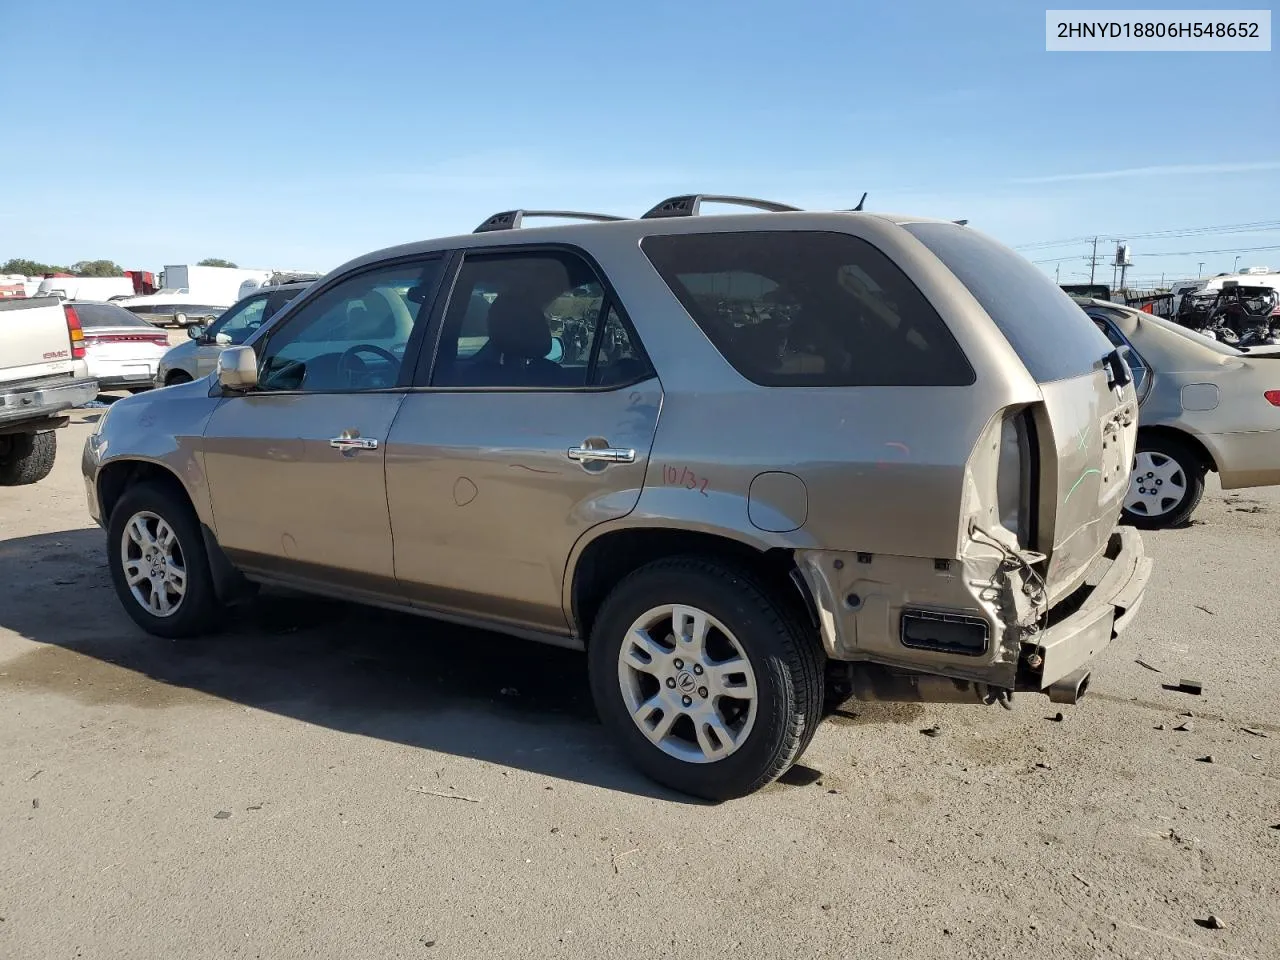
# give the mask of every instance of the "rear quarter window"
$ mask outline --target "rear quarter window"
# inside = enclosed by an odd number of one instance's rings
[[[925,296],[883,252],[860,238],[836,232],[777,230],[648,236],[642,242],[642,250],[686,310],[716,348],[741,375],[758,385],[780,387],[827,386],[969,385],[976,376],[958,343]]]
[[[917,238],[962,282],[996,324],[1036,382],[1045,383],[1090,374],[1112,348],[1106,338],[1073,300],[1030,262],[994,240],[964,226],[947,223],[907,223],[903,227]]]

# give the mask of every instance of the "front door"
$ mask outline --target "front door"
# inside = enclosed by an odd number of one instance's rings
[[[403,399],[408,373],[401,365],[420,314],[424,320],[439,277],[439,260],[418,260],[372,269],[341,279],[308,299],[254,345],[259,357],[259,388],[223,399],[212,415],[204,437],[204,458],[218,540],[235,562],[251,571],[328,582],[355,589],[385,591],[393,587],[392,545],[384,475],[384,458],[390,428]]]
[[[464,260],[444,315],[430,389],[408,394],[393,426],[387,453],[387,493],[395,539],[395,571],[402,590],[426,607],[549,632],[568,632],[561,591],[573,543],[593,525],[630,513],[641,493],[661,400],[661,388],[629,324],[586,261],[564,250],[498,254],[469,254]]]

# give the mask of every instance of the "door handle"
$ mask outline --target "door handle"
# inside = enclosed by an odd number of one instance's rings
[[[328,440],[330,447],[342,450],[373,450],[378,448],[378,440],[374,438],[366,438],[346,434]]]
[[[616,463],[634,463],[637,452],[631,448],[596,447],[578,446],[567,449],[567,455],[569,459],[580,463],[593,462]]]

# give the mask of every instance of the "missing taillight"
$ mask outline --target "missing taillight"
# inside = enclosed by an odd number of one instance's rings
[[[1013,533],[1023,547],[1034,548],[1035,531],[1034,500],[1036,462],[1034,424],[1029,409],[1006,415],[1001,426],[997,475],[997,505],[1001,526]]]

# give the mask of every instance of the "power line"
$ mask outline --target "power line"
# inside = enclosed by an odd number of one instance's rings
[[[1174,238],[1219,233],[1270,232],[1280,230],[1280,220],[1265,220],[1235,224],[1174,228],[1144,233],[1131,233],[1115,236],[1099,234],[1107,239],[1155,239]],[[1018,245],[1014,249],[1026,250],[1047,249],[1054,247],[1093,241],[1094,236],[1080,236],[1061,240],[1041,241]]]
[[[1144,253],[1140,255],[1144,258],[1157,257],[1183,256],[1217,254],[1229,254],[1276,250],[1280,250],[1280,244],[1261,246],[1217,249],[1151,253]]]

